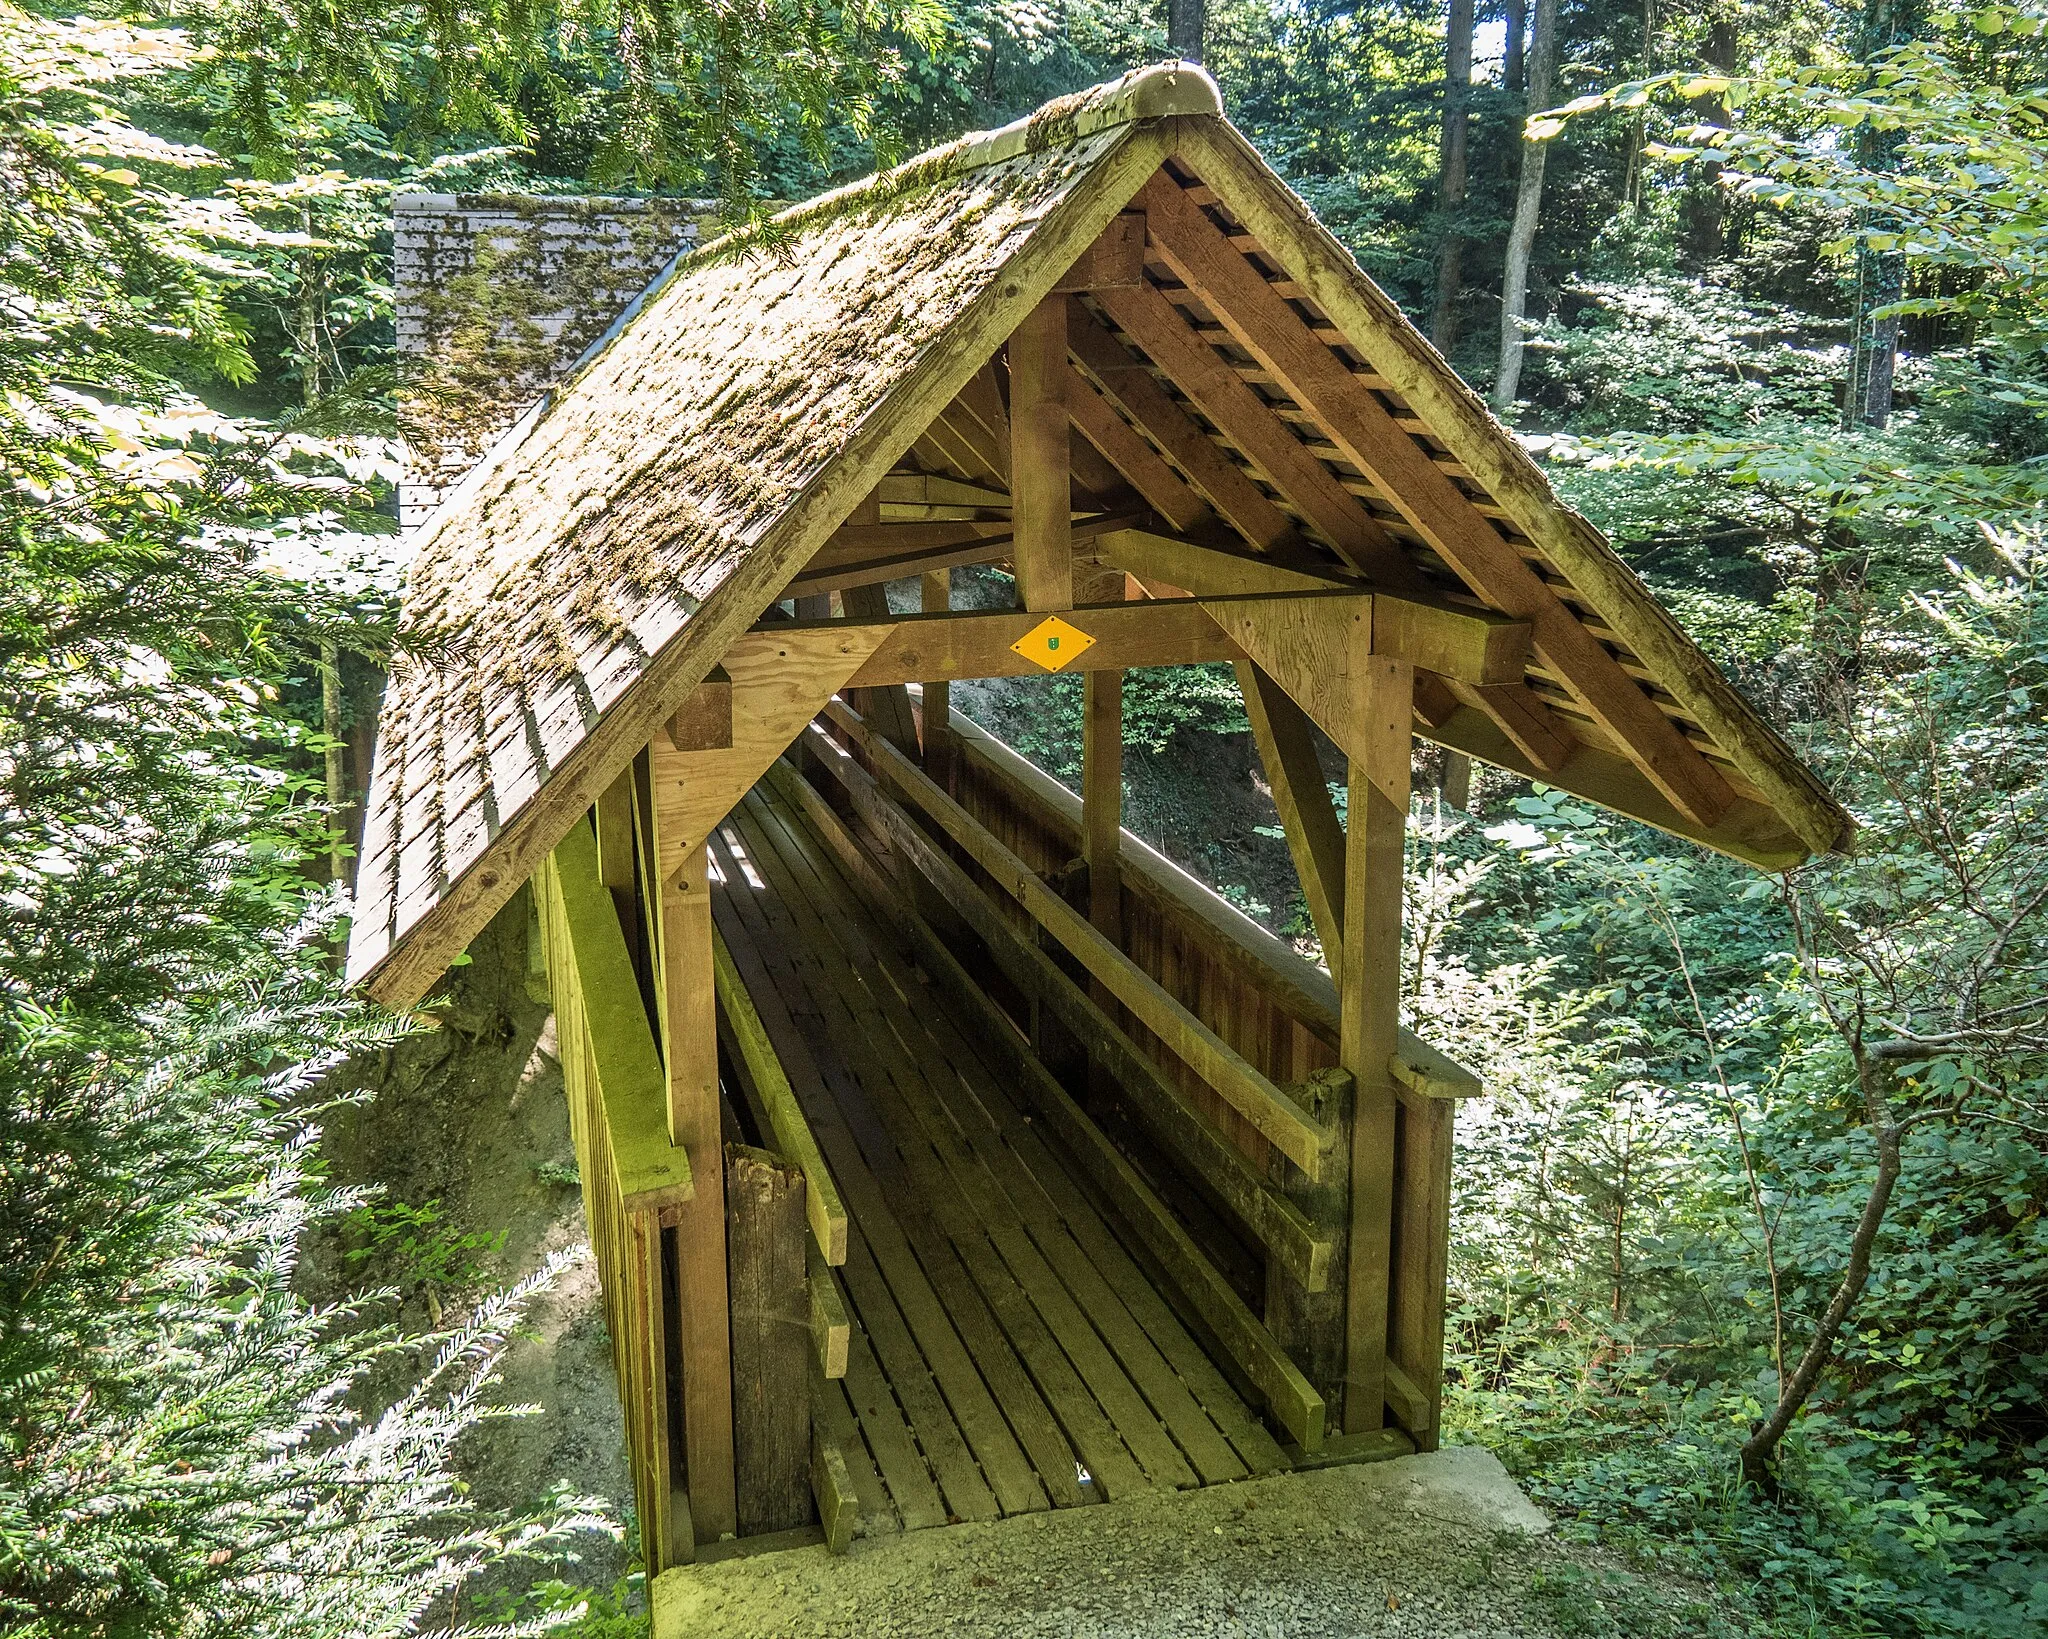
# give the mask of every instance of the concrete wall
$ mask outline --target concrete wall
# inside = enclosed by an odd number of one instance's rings
[[[393,267],[400,376],[400,418],[409,451],[400,500],[403,527],[417,527],[502,432],[577,360],[677,253],[716,232],[716,201],[593,197],[414,193],[396,197]]]

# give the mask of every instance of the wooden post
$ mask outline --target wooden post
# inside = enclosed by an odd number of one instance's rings
[[[926,769],[943,785],[947,784],[944,768],[950,722],[950,682],[942,681],[924,681],[922,688],[922,743]],[[950,610],[950,569],[925,572],[921,578],[922,609],[928,613]]]
[[[634,818],[635,770],[629,766],[599,798],[595,813],[600,877],[614,901],[627,947],[637,970],[640,965],[642,922],[636,887]]]
[[[873,727],[906,755],[916,757],[919,751],[916,722],[909,703],[907,690],[901,683],[847,690],[849,701]],[[887,621],[891,615],[884,584],[873,583],[843,589],[839,599],[847,617],[864,621]]]
[[[1345,865],[1344,957],[1339,978],[1341,1063],[1354,1077],[1343,1429],[1354,1434],[1384,1425],[1396,1151],[1396,1088],[1390,1068],[1398,1046],[1404,880],[1404,848],[1411,782],[1413,667],[1382,656],[1353,654],[1351,673],[1359,704],[1351,756]]]
[[[1328,969],[1334,978],[1340,974],[1343,950],[1345,841],[1316,752],[1313,724],[1301,707],[1264,671],[1248,660],[1236,668],[1249,722]]]
[[[1021,603],[1029,611],[1071,610],[1074,602],[1071,512],[1070,426],[1066,394],[1067,360],[1067,298],[1057,294],[1040,303],[1011,336],[1009,346],[1013,555]]]
[[[1331,1142],[1318,1179],[1312,1180],[1276,1151],[1271,1154],[1271,1177],[1317,1231],[1327,1231],[1338,1248],[1324,1290],[1312,1293],[1284,1261],[1269,1254],[1266,1260],[1265,1321],[1268,1329],[1319,1393],[1334,1407],[1343,1403],[1346,1371],[1346,1229],[1351,1211],[1350,1152],[1354,1100],[1352,1075],[1340,1068],[1319,1072],[1298,1089],[1310,1111],[1331,1132]]]
[[[796,1528],[811,1518],[810,1293],[806,1262],[806,1185],[802,1171],[774,1153],[732,1143],[726,1146],[737,1532],[742,1538]]]
[[[1123,940],[1120,852],[1122,784],[1122,671],[1103,671],[1084,674],[1083,773],[1083,857],[1088,873],[1090,922],[1121,947]]]
[[[1440,1433],[1445,1315],[1455,1100],[1403,1095],[1400,1102],[1396,1211],[1394,1229],[1389,1357],[1411,1393],[1389,1401],[1420,1452],[1437,1449]]]
[[[701,844],[679,858],[673,839],[658,838],[661,902],[661,960],[671,1142],[684,1148],[692,1164],[697,1194],[680,1212],[673,1232],[678,1281],[678,1355],[682,1373],[683,1443],[691,1515],[697,1542],[713,1542],[736,1529],[723,1144],[719,1099],[712,913],[706,851]],[[661,736],[649,746],[654,782],[663,783],[665,763],[678,756]]]

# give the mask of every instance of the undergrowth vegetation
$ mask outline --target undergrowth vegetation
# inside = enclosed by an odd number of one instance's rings
[[[1481,0],[1463,175],[1454,189],[1443,151],[1445,18],[1430,6],[1217,0],[1205,38],[1232,114],[1472,381],[1495,385],[1511,224],[1533,137],[1549,143],[1511,418],[1557,482],[1858,817],[1858,851],[1770,879],[1539,787],[1480,770],[1469,809],[1426,787],[1458,773],[1426,749],[1411,836],[1409,999],[1415,1027],[1484,1075],[1490,1094],[1461,1115],[1450,1367],[1455,1431],[1498,1449],[1565,1527],[1741,1592],[1782,1635],[2034,1636],[2048,1616],[2048,369],[2048,19],[2036,4],[1805,0],[1788,7]],[[450,1619],[621,1636],[644,1623],[638,1584],[585,1590],[561,1564],[579,1532],[631,1530],[584,1499],[543,1495],[512,1519],[477,1510],[453,1468],[529,1291],[439,1313],[479,1270],[489,1233],[325,1184],[315,1163],[330,1067],[405,1028],[341,992],[334,960],[347,815],[329,805],[330,684],[387,658],[395,587],[389,198],[401,188],[690,188],[745,216],[1162,54],[1165,9],[1093,1],[389,8],[201,1],[136,9],[0,4],[0,1570],[0,1616],[28,1635],[387,1635]],[[1310,955],[1314,945],[1226,669],[1132,674],[1125,702],[1133,819]],[[985,696],[992,726],[1064,775],[1079,764],[1075,682]],[[315,1224],[399,1287],[322,1309],[294,1289],[299,1245]],[[1556,111],[1528,129],[1530,29],[1558,31]],[[1243,780],[1238,806],[1193,806],[1222,770]],[[439,1318],[420,1336],[396,1319],[415,1292]],[[470,1598],[472,1573],[512,1561],[519,1573]]]

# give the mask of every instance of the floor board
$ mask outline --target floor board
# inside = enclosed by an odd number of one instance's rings
[[[1018,1513],[1165,1488],[1218,1483],[1286,1466],[1285,1455],[1126,1248],[1114,1219],[1008,1095],[971,1022],[944,1013],[896,935],[798,809],[763,784],[729,818],[712,844],[716,920],[847,1201],[853,1231],[843,1279],[854,1330],[847,1382],[824,1385],[834,1440],[848,1451],[867,1533]]]

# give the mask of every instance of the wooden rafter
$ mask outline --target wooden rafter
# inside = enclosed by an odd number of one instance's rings
[[[1726,782],[1521,557],[1371,393],[1359,391],[1348,367],[1163,170],[1143,190],[1155,245],[1175,272],[1330,434],[1340,450],[1396,505],[1437,554],[1488,602],[1532,623],[1537,650],[1546,665],[1595,719],[1606,726],[1671,802],[1697,824],[1712,826],[1734,798]]]
[[[1420,578],[1399,548],[1364,507],[1216,353],[1156,287],[1149,285],[1099,292],[1096,299],[1115,322],[1231,442],[1291,500],[1349,564],[1387,585],[1401,587]]]
[[[1069,413],[1075,427],[1083,434],[1083,445],[1097,450],[1176,531],[1189,532],[1214,524],[1214,515],[1206,501],[1156,452],[1139,431],[1121,417],[1113,405],[1077,373],[1069,371],[1067,385]]]
[[[1133,420],[1209,500],[1216,510],[1252,544],[1264,549],[1298,539],[1293,521],[1218,446],[1161,386],[1144,362],[1132,356],[1078,301],[1070,307],[1069,340],[1075,358],[1130,415]]]

